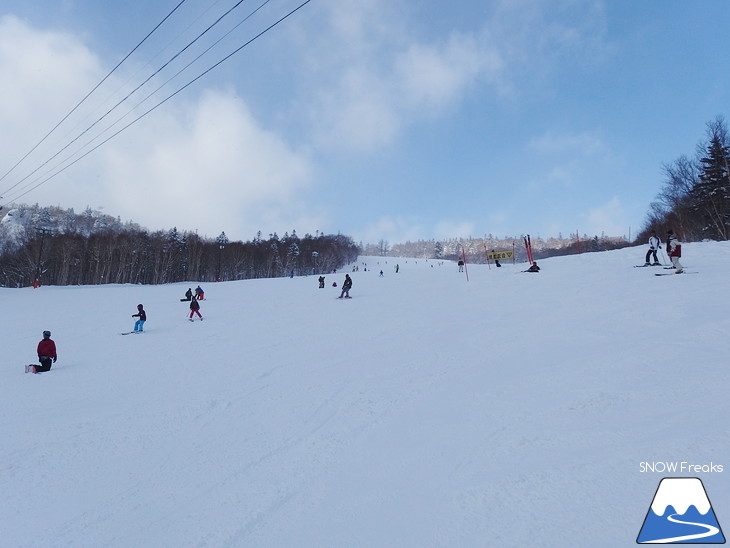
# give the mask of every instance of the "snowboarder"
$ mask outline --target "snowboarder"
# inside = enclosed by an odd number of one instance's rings
[[[325,286],[325,278],[324,276],[320,276],[318,279],[319,283],[319,288],[324,288]]]
[[[648,241],[650,247],[646,254],[644,266],[656,266],[660,265],[657,256],[657,250],[661,248],[661,241],[656,235],[656,231],[652,231]],[[649,262],[653,254],[653,263]]]
[[[55,343],[51,338],[51,332],[46,330],[47,331],[43,331],[43,339],[38,343],[37,352],[40,365],[38,366],[32,366],[31,371],[34,373],[50,371],[52,364],[57,361],[57,353]]]
[[[201,300],[205,299],[204,298],[204,292],[200,286],[200,285],[196,287],[195,294],[196,299]]]
[[[183,299],[179,299],[182,301],[180,302],[191,301],[192,299],[193,294],[191,288],[188,288],[188,289],[185,294],[185,298]]]
[[[540,267],[538,266],[536,262],[533,262],[531,266],[525,271],[523,272],[538,272],[540,271]]]
[[[680,264],[679,259],[681,256],[681,244],[672,230],[667,231],[667,253],[677,274],[682,273],[684,267]]]
[[[492,250],[492,254],[493,254],[496,267],[498,267],[498,268],[502,266],[497,255],[495,255],[495,250]]]
[[[346,275],[345,280],[343,284],[341,294],[339,298],[351,298],[349,295],[349,290],[351,289],[352,285],[352,280],[348,273]]]
[[[195,298],[193,298],[190,304],[190,310],[191,310],[190,314],[189,319],[192,323],[193,319],[193,315],[196,313],[201,320],[202,322],[203,318],[200,312],[200,306],[198,300]]]
[[[134,327],[133,332],[138,333],[143,332],[144,323],[146,322],[146,313],[144,309],[142,304],[138,304],[137,308],[139,313],[132,315],[133,319],[135,317],[139,318],[135,323]]]

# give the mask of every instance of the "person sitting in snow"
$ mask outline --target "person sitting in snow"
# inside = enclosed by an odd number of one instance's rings
[[[34,373],[45,372],[50,371],[52,364],[57,361],[57,353],[55,343],[51,338],[51,332],[46,330],[47,331],[43,331],[43,339],[38,343],[37,350],[38,358],[40,365],[38,366],[32,366],[31,371]]]
[[[180,300],[183,302],[186,301],[191,301],[193,295],[191,287],[190,289],[189,287],[185,294],[185,298]]]
[[[540,267],[538,266],[536,262],[532,262],[534,263],[524,272],[538,272],[540,271]]]

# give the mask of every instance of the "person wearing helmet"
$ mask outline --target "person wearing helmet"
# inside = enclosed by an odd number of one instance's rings
[[[40,365],[32,367],[34,373],[50,371],[52,364],[56,362],[57,358],[57,353],[55,343],[51,338],[51,331],[43,331],[43,339],[38,343],[37,352]]]
[[[146,320],[146,312],[145,312],[142,304],[137,305],[138,313],[131,316],[139,318],[135,323],[133,331],[135,333],[142,333],[144,324]]]

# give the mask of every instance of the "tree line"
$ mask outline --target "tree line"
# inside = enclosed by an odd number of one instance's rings
[[[492,251],[514,251],[514,257],[517,262],[527,262],[527,255],[524,244],[524,236],[514,237],[510,236],[498,237],[488,234],[483,237],[453,238],[442,240],[420,240],[390,245],[386,240],[381,240],[376,244],[360,245],[365,255],[420,258],[457,261],[464,255],[470,264],[482,264],[487,262],[487,254]],[[544,238],[532,235],[531,240],[534,258],[539,259],[556,256],[611,250],[627,246],[629,242],[623,237],[611,237],[604,235],[591,237],[586,234],[574,233],[565,239],[561,234],[556,237]]]
[[[660,192],[652,203],[641,233],[636,238],[640,241],[645,241],[652,229],[661,235],[671,228],[683,241],[718,240],[730,240],[730,138],[725,120],[721,115],[714,120],[707,122],[705,138],[697,144],[694,156],[682,155],[674,161],[663,166],[664,178]]]
[[[263,238],[260,231],[251,242],[229,241],[224,232],[215,239],[205,238],[193,232],[171,230],[150,232],[133,223],[127,223],[88,209],[79,216],[70,210],[43,208],[37,206],[18,206],[7,212],[0,224],[0,285],[6,287],[21,287],[33,284],[36,279],[42,284],[55,285],[132,284],[159,284],[184,281],[208,282],[218,280],[235,280],[311,274],[331,271],[356,260],[360,250],[350,237],[342,235],[308,234],[300,238],[295,230],[280,237],[275,233]]]

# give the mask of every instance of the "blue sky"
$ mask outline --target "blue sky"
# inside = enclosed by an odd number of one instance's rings
[[[187,0],[170,19],[95,92],[69,119],[0,183],[0,195],[23,202],[84,209],[87,205],[158,230],[175,226],[213,237],[224,231],[233,239],[251,239],[257,232],[344,233],[366,242],[458,237],[585,234],[634,235],[662,183],[662,165],[694,150],[705,134],[705,123],[729,112],[730,3],[723,0],[685,1],[513,0],[495,1],[313,0],[301,10],[84,159],[32,190],[43,170],[25,178],[88,127],[230,7],[235,0]],[[5,174],[180,1],[128,0],[122,3],[91,0],[0,0],[0,174]],[[298,5],[302,0],[272,0],[180,76],[139,106],[125,120],[145,111]],[[259,5],[248,0],[145,86],[55,159],[61,160],[134,106]]]

